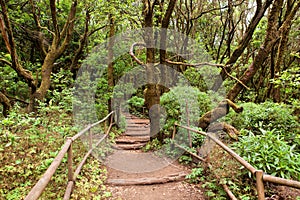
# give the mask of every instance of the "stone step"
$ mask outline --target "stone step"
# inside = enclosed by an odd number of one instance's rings
[[[136,150],[141,148],[147,144],[145,141],[144,143],[128,144],[116,144],[112,146],[113,148],[121,150]]]
[[[151,139],[150,138],[149,136],[141,136],[137,137],[131,136],[122,136],[120,137],[115,140],[117,144],[124,143],[132,143],[130,144],[142,142],[147,142]]]
[[[124,135],[129,136],[149,136],[150,134],[150,130],[146,130],[148,131],[126,131],[124,134]]]

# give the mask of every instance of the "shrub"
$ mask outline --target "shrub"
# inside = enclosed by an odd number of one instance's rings
[[[240,105],[245,108],[242,113],[237,114],[232,111],[226,116],[226,120],[231,124],[238,129],[244,129],[250,131],[255,135],[261,134],[260,128],[264,130],[269,131],[276,129],[276,133],[281,135],[285,141],[286,141],[290,144],[297,144],[297,147],[295,149],[299,150],[300,140],[299,135],[300,131],[299,128],[300,124],[297,120],[295,116],[292,115],[293,110],[286,105],[277,103],[269,102],[265,102],[261,104],[249,103],[244,103]]]
[[[131,97],[128,101],[127,99],[127,103],[129,104],[129,110],[135,114],[137,114],[143,112],[143,108],[145,100],[144,99],[137,96],[135,96]]]
[[[206,112],[211,109],[212,105],[211,100],[208,94],[203,92],[200,92],[197,88],[193,87],[182,86],[178,86],[173,88],[168,92],[162,95],[160,101],[161,105],[165,108],[166,112],[166,122],[164,123],[163,130],[164,134],[168,135],[168,134],[172,133],[174,124],[175,122],[179,122],[184,125],[187,125],[186,104],[188,105],[188,111],[190,123],[192,125],[196,125],[200,116]]]
[[[267,131],[260,129],[262,134],[258,135],[253,134],[251,131],[247,131],[248,135],[241,137],[239,142],[233,144],[232,146],[237,152],[241,156],[256,168],[261,169],[265,172],[272,175],[290,179],[291,178],[295,179],[300,180],[300,154],[294,151],[295,145],[291,146],[285,141],[283,139],[281,135],[274,131]]]

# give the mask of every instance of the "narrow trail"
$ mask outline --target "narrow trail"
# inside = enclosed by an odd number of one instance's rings
[[[204,199],[202,191],[194,185],[187,183],[184,179],[186,175],[190,172],[190,169],[181,165],[176,161],[155,156],[152,152],[144,152],[140,149],[145,146],[150,139],[150,123],[148,119],[140,119],[130,114],[126,114],[126,121],[127,125],[126,130],[123,134],[116,139],[116,144],[113,146],[114,150],[113,154],[106,159],[106,164],[108,172],[108,176],[107,185],[113,196],[111,199],[133,200],[162,200],[166,199],[179,200],[199,200]]]

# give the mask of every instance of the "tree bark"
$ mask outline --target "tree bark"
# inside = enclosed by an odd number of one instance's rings
[[[283,2],[283,0],[276,0],[273,4],[270,12],[268,18],[268,23],[265,38],[263,44],[260,48],[257,54],[254,58],[254,60],[239,80],[246,84],[251,80],[263,63],[269,54],[271,50],[277,39],[277,22],[279,15]],[[233,101],[241,91],[243,87],[240,83],[236,83],[227,94],[227,98]]]
[[[299,1],[295,6],[294,8],[287,8],[287,9],[284,22],[283,21],[282,25],[279,30],[279,38],[280,38],[274,68],[274,78],[275,80],[279,78],[281,70],[281,64],[283,60],[284,54],[285,51],[287,46],[289,33],[291,28],[293,18],[295,17],[296,13],[299,9],[300,5]],[[275,102],[279,102],[281,101],[280,90],[280,86],[276,87],[273,83],[272,85],[272,92],[273,101]]]
[[[159,131],[159,116],[160,118],[159,106],[153,106],[155,105],[159,105],[160,103],[160,95],[157,91],[156,89],[156,85],[154,79],[154,73],[155,51],[154,47],[153,26],[153,15],[154,3],[152,3],[148,0],[144,0],[143,14],[144,16],[144,39],[146,46],[146,66],[147,84],[146,88],[144,92],[145,104],[149,112],[150,122],[150,134],[151,138],[155,138],[157,134]]]
[[[113,56],[113,48],[115,41],[114,34],[115,36],[115,25],[114,16],[111,14],[109,14],[109,20],[110,26],[109,24],[110,29],[109,31],[108,48],[108,85],[111,91],[114,86],[114,73]],[[109,98],[108,101],[108,106],[109,114],[112,110],[112,98]],[[113,116],[110,117],[113,118]]]
[[[229,108],[231,107],[235,112],[239,113],[243,111],[243,107],[240,107],[238,106],[230,100],[229,99],[225,99],[219,103],[217,107],[206,113],[199,119],[198,123],[198,127],[202,128],[202,130],[206,130],[209,126],[210,124],[214,122],[218,119],[224,116],[229,112]]]
[[[8,112],[11,108],[11,104],[9,99],[0,91],[0,102],[3,106],[3,116],[6,117],[7,117],[8,113]]]
[[[255,13],[248,27],[247,28],[245,33],[237,48],[234,51],[225,65],[227,66],[226,68],[221,70],[220,77],[221,75],[222,79],[217,79],[217,81],[215,82],[212,90],[217,91],[221,85],[223,80],[227,78],[226,70],[229,74],[231,72],[231,68],[230,65],[234,64],[242,54],[252,38],[255,29],[262,18],[264,16],[265,12],[271,4],[273,0],[266,0],[266,1],[262,6],[262,4],[261,0],[257,0],[257,8]]]
[[[33,95],[36,99],[42,100],[44,99],[50,86],[51,82],[51,75],[55,61],[63,54],[70,42],[72,37],[75,19],[76,10],[77,4],[77,0],[73,1],[68,17],[61,32],[59,31],[57,23],[56,15],[56,11],[55,0],[50,0],[50,5],[52,17],[53,26],[54,26],[55,33],[53,33],[53,38],[51,46],[49,51],[46,55],[45,59],[42,66],[42,72],[41,70],[42,80],[40,86]]]
[[[180,181],[184,180],[187,174],[182,172],[178,172],[180,173],[171,174],[164,177],[152,177],[136,179],[108,179],[107,184],[114,185],[124,186],[133,185],[146,185],[161,184],[169,182]]]
[[[5,1],[4,0],[0,0],[2,11],[3,20],[1,16],[0,17],[0,21],[1,27],[0,25],[2,35],[5,41],[6,47],[9,52],[11,56],[12,61],[11,63],[11,67],[15,70],[19,77],[23,78],[30,88],[34,91],[36,90],[36,85],[34,79],[34,78],[30,72],[22,67],[23,66],[19,63],[19,59],[16,51],[16,47],[14,39],[13,33],[8,14]]]
[[[73,58],[72,57],[72,62],[70,67],[70,71],[71,71],[73,75],[73,79],[75,80],[77,75],[77,72],[79,68],[79,63],[78,65],[79,60],[82,56],[83,50],[87,42],[87,41],[89,30],[90,14],[88,10],[86,12],[85,29],[83,34],[80,39],[78,48],[77,49]]]

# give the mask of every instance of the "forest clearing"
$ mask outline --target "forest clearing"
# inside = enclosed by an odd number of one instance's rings
[[[60,0],[39,1],[27,0],[0,0],[0,161],[0,199],[104,199],[113,200],[150,199],[199,200],[204,199],[279,200],[283,199],[300,200],[300,0],[210,0],[144,0],[140,1],[126,0],[94,1]]]

